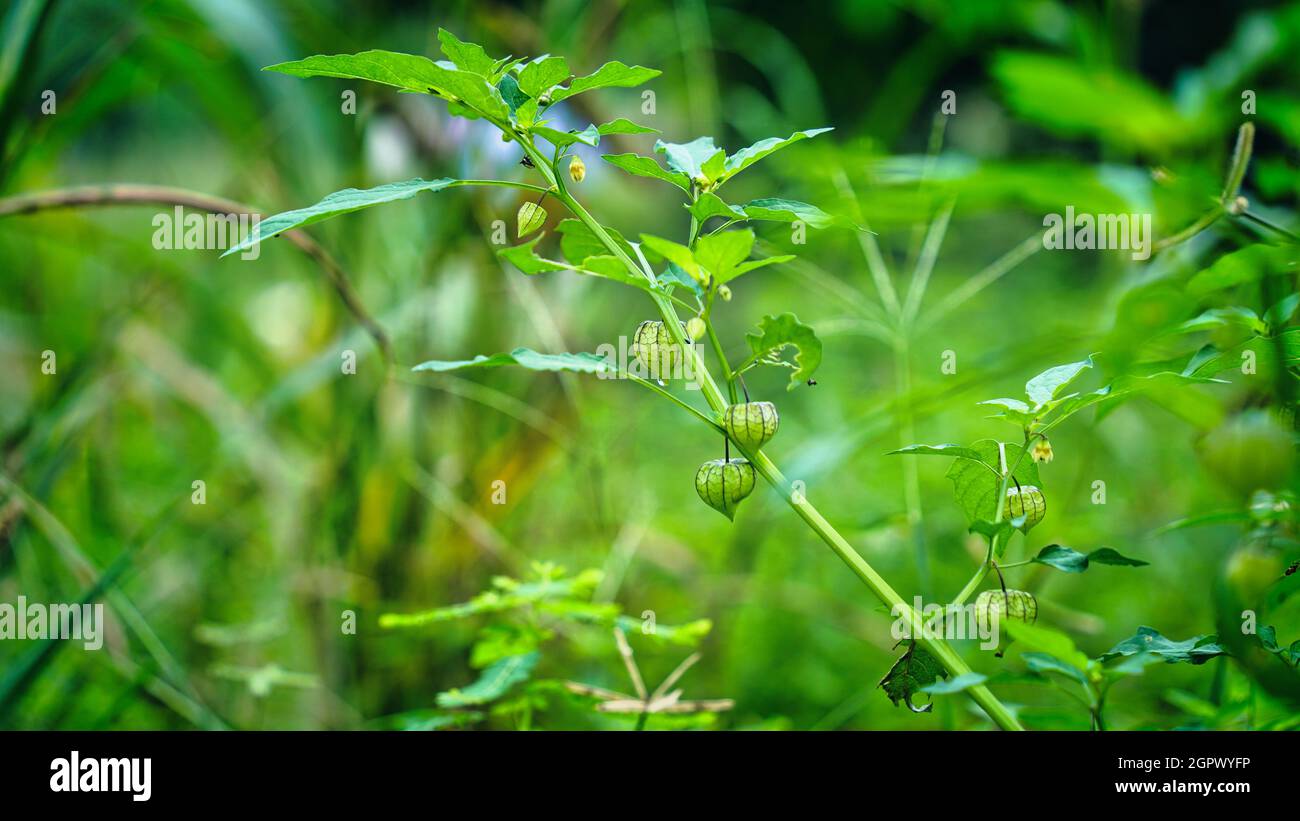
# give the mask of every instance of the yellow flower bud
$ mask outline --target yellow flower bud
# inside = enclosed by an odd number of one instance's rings
[[[701,339],[707,334],[707,328],[703,318],[696,316],[688,320],[686,324],[686,329],[687,335],[693,342]]]
[[[732,296],[730,288],[727,285],[723,284],[718,286],[718,296],[724,301],[730,301]]]
[[[1031,449],[1031,457],[1035,463],[1046,463],[1051,462],[1054,456],[1053,450],[1049,441],[1045,438],[1041,438],[1035,442]]]
[[[574,183],[580,183],[585,179],[586,171],[586,167],[581,157],[574,155],[571,159],[569,166],[569,173],[570,177]]]

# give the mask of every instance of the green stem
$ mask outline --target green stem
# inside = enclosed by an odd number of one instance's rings
[[[870,566],[801,493],[797,493],[768,457],[760,451],[748,452],[737,444],[764,479],[781,493],[792,508],[831,549],[868,587],[877,598],[911,626],[911,634],[954,677],[970,672],[970,668],[944,639],[927,637],[920,615]],[[726,408],[726,399],[693,345],[686,344],[680,320],[671,302],[662,293],[651,293],[675,345],[692,360],[693,372],[706,400],[716,413]],[[585,208],[561,187],[555,196],[631,271],[639,276],[646,274],[623,250]],[[966,691],[1000,728],[1012,730],[1023,729],[1022,725],[985,685],[979,685]],[[521,142],[527,151],[537,153],[531,146]]]

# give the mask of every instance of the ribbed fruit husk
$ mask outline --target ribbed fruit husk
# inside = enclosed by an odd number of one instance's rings
[[[733,441],[750,450],[757,450],[773,438],[779,426],[779,416],[773,403],[765,401],[729,405],[723,413],[724,428]]]
[[[639,324],[633,336],[632,353],[648,371],[650,378],[665,381],[671,378],[677,366],[679,351],[662,321],[647,320]]]
[[[1024,528],[1027,531],[1038,523],[1044,518],[1046,510],[1046,504],[1044,495],[1040,489],[1034,486],[1024,485],[1024,486],[1008,488],[1006,499],[1004,503],[1004,518],[1009,520],[1024,516],[1026,521]]]
[[[756,479],[756,470],[746,459],[734,458],[729,460],[717,459],[709,461],[700,466],[695,477],[695,489],[702,500],[711,507],[734,520],[734,514],[740,502],[754,490]]]

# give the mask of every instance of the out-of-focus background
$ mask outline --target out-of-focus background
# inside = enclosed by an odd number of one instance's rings
[[[654,308],[636,291],[561,273],[526,277],[494,256],[493,221],[512,227],[521,196],[492,188],[424,195],[309,227],[393,345],[392,368],[315,260],[287,241],[267,242],[256,260],[153,247],[160,204],[60,208],[0,217],[0,602],[104,600],[110,622],[102,651],[68,642],[0,641],[0,726],[26,728],[632,727],[636,717],[600,713],[564,681],[632,693],[610,623],[623,628],[650,689],[696,650],[702,657],[679,681],[686,699],[734,699],[730,711],[650,717],[649,727],[938,729],[992,726],[961,696],[938,696],[926,715],[893,705],[877,685],[896,656],[887,613],[770,489],[759,487],[731,524],[695,497],[692,475],[722,444],[674,407],[627,383],[505,369],[438,375],[410,373],[411,364],[512,350],[589,351],[629,334]],[[983,555],[954,502],[944,460],[885,456],[900,445],[1020,437],[976,401],[1023,394],[1023,382],[1045,368],[1100,353],[1112,362],[1174,360],[1208,343],[1231,350],[1237,324],[1162,336],[1205,310],[1237,304],[1263,316],[1269,292],[1248,274],[1239,289],[1199,298],[1184,283],[1223,254],[1278,235],[1227,218],[1147,263],[1122,252],[1044,251],[1038,237],[1048,212],[1151,213],[1157,239],[1187,228],[1219,197],[1239,124],[1256,123],[1255,153],[1242,192],[1268,221],[1293,228],[1300,187],[1300,5],[1239,2],[577,2],[323,2],[319,0],[10,1],[0,26],[0,200],[104,182],[160,185],[251,204],[264,215],[313,203],[331,191],[417,177],[530,178],[515,149],[484,124],[450,118],[442,102],[356,81],[292,78],[260,68],[304,56],[382,48],[438,58],[438,26],[501,55],[563,54],[579,75],[615,59],[664,71],[642,89],[595,90],[553,110],[564,128],[626,116],[678,143],[709,134],[730,150],[803,128],[836,127],[768,159],[734,184],[736,196],[799,198],[872,230],[897,289],[906,291],[935,214],[953,208],[920,309],[933,320],[900,343],[885,338],[865,233],[832,227],[793,246],[789,225],[757,226],[765,250],[797,252],[799,261],[748,275],[717,313],[724,345],[737,352],[762,314],[792,311],[816,329],[826,348],[816,387],[785,391],[786,370],[753,371],[749,393],[779,403],[782,427],[767,451],[905,598],[950,599]],[[1082,413],[1052,433],[1055,461],[1041,467],[1049,515],[1013,553],[1023,559],[1047,544],[1113,548],[1150,566],[1008,570],[1040,599],[1041,618],[1094,658],[1147,624],[1175,641],[1215,632],[1224,563],[1246,532],[1240,520],[1161,531],[1163,525],[1245,504],[1204,459],[1204,437],[1272,389],[1230,371],[1226,383],[1151,393],[1100,419]],[[1154,665],[1113,687],[1105,708],[1110,728],[1278,726],[1295,712],[1231,661]],[[654,136],[614,136],[581,153],[589,172],[574,192],[609,226],[683,240],[688,220],[674,189],[601,163],[600,153],[652,152]],[[1089,714],[1066,692],[1029,679],[1016,651],[999,660],[965,642],[961,651],[1031,728],[1087,729]],[[462,615],[440,611],[415,628],[380,629],[380,614],[427,612],[497,590]],[[1295,600],[1277,596],[1268,615],[1283,645],[1300,637]],[[513,649],[527,655],[527,676],[469,686]]]

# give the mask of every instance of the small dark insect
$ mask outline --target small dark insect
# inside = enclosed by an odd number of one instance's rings
[[[1289,566],[1286,570],[1284,574],[1286,576],[1292,575],[1297,572],[1298,569],[1300,569],[1300,561],[1296,561]]]
[[[519,163],[526,168],[533,168],[536,166],[529,156],[524,156]]]
[[[818,384],[817,380],[810,377],[807,381],[807,385],[810,387],[814,387]]]

